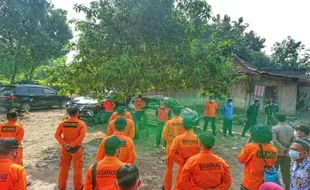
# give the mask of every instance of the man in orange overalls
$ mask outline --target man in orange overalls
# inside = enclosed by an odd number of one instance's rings
[[[112,114],[109,120],[110,123],[111,121],[117,119],[119,117],[124,117],[128,119],[132,120],[132,116],[130,112],[124,110],[127,108],[124,106],[120,106],[116,109],[118,110]]]
[[[120,148],[120,153],[118,157],[118,158],[121,162],[128,163],[134,163],[135,159],[135,149],[133,140],[124,134],[124,131],[126,127],[127,123],[125,118],[120,117],[119,119],[118,117],[114,123],[114,127],[116,131],[111,135],[113,136],[117,136],[122,142],[122,144]],[[104,147],[106,140],[110,137],[105,137],[101,142],[98,149],[96,157],[96,161],[98,162],[104,158],[105,156],[105,151]]]
[[[157,123],[157,128],[156,143],[156,147],[159,147],[161,142],[162,136],[163,127],[164,127],[166,121],[168,121],[171,116],[171,110],[168,108],[166,106],[164,101],[160,101],[160,107],[156,109]]]
[[[15,164],[12,162],[18,154],[19,146],[18,140],[15,138],[1,138],[0,141],[0,189],[3,190],[26,190],[26,174],[23,166]]]
[[[182,169],[188,158],[197,154],[201,151],[198,144],[198,140],[196,134],[193,132],[194,122],[193,120],[188,118],[184,118],[182,123],[186,131],[181,135],[177,136],[173,141],[170,149],[169,158],[178,163],[178,167],[176,177],[175,186],[174,190],[178,190],[178,184],[180,176]]]
[[[124,131],[123,132],[125,135],[132,139],[134,138],[135,132],[135,128],[134,123],[133,121],[122,116],[121,116],[116,119],[109,122],[109,124],[107,128],[106,135],[107,137],[112,135],[115,131],[116,133],[115,127],[115,123],[118,118],[124,118],[126,122],[126,127]]]
[[[204,106],[204,121],[205,119],[204,127],[204,131],[206,131],[208,126],[209,120],[211,123],[212,129],[214,137],[215,135],[216,137],[216,126],[215,124],[216,112],[218,108],[217,102],[216,104],[213,94],[207,102],[206,102]]]
[[[186,131],[185,130],[182,123],[182,118],[178,116],[181,114],[181,108],[179,107],[174,107],[173,110],[174,117],[170,120],[167,121],[164,127],[162,135],[162,139],[166,141],[166,171],[164,181],[164,190],[171,190],[172,186],[172,173],[174,162],[169,156],[170,148],[175,137],[184,133]]]
[[[133,103],[135,110],[135,125],[137,126],[136,129],[135,138],[138,139],[140,135],[139,132],[142,128],[143,130],[142,119],[144,115],[145,102],[142,98],[142,95],[138,95],[136,99],[133,102]]]
[[[85,184],[84,190],[93,190],[91,189],[100,190],[118,190],[116,183],[116,173],[119,168],[125,164],[122,162],[117,158],[119,154],[120,150],[119,150],[122,144],[120,138],[119,140],[117,136],[112,136],[107,139],[104,145],[105,153],[106,156],[100,161],[89,167],[89,168],[86,175]],[[93,174],[95,174],[96,179],[93,178]],[[95,183],[95,187],[93,187],[93,182]]]
[[[229,166],[223,159],[214,154],[211,150],[214,145],[215,141],[215,137],[211,133],[207,132],[204,132],[199,135],[199,141],[200,141],[199,145],[202,151],[198,154],[188,159],[183,167],[179,181],[179,190],[204,190],[209,189],[224,190],[228,190],[232,184]]]
[[[107,98],[107,99],[108,100],[104,101],[103,106],[105,114],[105,119],[107,120],[104,120],[108,123],[107,121],[109,121],[110,118],[113,113],[115,105],[110,99],[111,98]]]
[[[82,121],[78,119],[79,111],[78,107],[72,107],[68,110],[70,118],[60,123],[56,131],[55,136],[56,140],[58,141],[61,146],[60,153],[61,153],[60,158],[60,170],[58,180],[59,189],[62,190],[66,189],[67,182],[71,161],[73,162],[74,172],[74,189],[79,190],[83,189],[82,175],[83,161],[83,149],[82,144],[86,134],[86,124]]]
[[[0,125],[0,138],[16,138],[20,147],[22,146],[22,140],[24,136],[24,130],[23,126],[16,123],[17,121],[17,112],[13,111],[9,111],[7,114],[7,118],[8,122],[6,124]],[[23,150],[22,148],[18,148],[18,154],[14,160],[13,159],[13,163],[23,166]]]
[[[272,140],[272,133],[268,126],[262,125],[256,125],[251,128],[251,139],[253,143],[246,144],[238,155],[238,159],[240,163],[244,164],[244,174],[242,183],[241,188],[243,190],[254,190],[259,189],[260,185],[264,184],[264,171],[265,167],[270,168],[276,164],[277,154],[277,149],[269,144]],[[262,152],[260,147],[260,146],[262,147]]]

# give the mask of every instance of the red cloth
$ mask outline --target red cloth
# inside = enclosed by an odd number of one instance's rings
[[[105,101],[103,106],[104,106],[106,112],[113,112],[114,106],[114,104],[110,101]]]

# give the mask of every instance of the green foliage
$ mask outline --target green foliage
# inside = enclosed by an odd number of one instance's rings
[[[208,43],[201,40],[205,34],[206,24],[210,16],[211,7],[203,0],[162,0],[158,1],[150,0],[100,0],[91,2],[90,7],[86,7],[82,5],[76,5],[75,10],[86,14],[87,20],[74,20],[76,30],[80,31],[80,39],[75,43],[71,44],[72,49],[77,50],[78,54],[69,66],[57,65],[54,70],[68,73],[60,76],[54,72],[51,80],[65,85],[65,91],[70,92],[74,89],[80,94],[96,96],[111,90],[118,91],[119,99],[123,100],[136,93],[143,93],[155,88],[164,90],[170,88],[177,90],[181,88],[198,88],[217,93],[227,93],[227,87],[231,80],[231,66],[232,44],[230,40],[220,39],[215,34],[211,36]]]
[[[278,68],[289,69],[305,68],[309,68],[310,60],[310,50],[306,48],[304,44],[303,45],[301,41],[296,41],[290,36],[289,35],[286,39],[281,42],[279,42],[275,43],[272,49],[273,50],[272,59],[274,66]]]
[[[72,37],[71,31],[67,23],[66,12],[60,9],[56,9],[46,0],[11,0],[7,1],[1,1],[0,8],[0,63],[1,69],[0,73],[11,79],[11,83],[14,83],[17,75],[23,74],[25,80],[30,80],[33,78],[33,74],[36,68],[41,65],[47,65],[50,59],[53,59],[67,54],[68,50],[64,49],[64,46]]]

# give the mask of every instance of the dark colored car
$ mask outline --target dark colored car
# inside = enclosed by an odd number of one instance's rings
[[[144,110],[145,112],[143,119],[143,122],[148,125],[156,125],[157,123],[156,109],[160,107],[160,101],[164,101],[167,107],[171,109],[176,106],[181,106],[182,110],[180,117],[183,118],[190,118],[195,121],[195,125],[199,125],[200,118],[199,114],[195,111],[189,108],[184,106],[182,103],[177,100],[170,97],[165,97],[160,95],[157,95],[153,96],[145,96],[141,98],[145,101],[146,106]],[[134,116],[134,108],[133,104],[134,98],[132,98],[129,103],[128,106],[130,111]]]
[[[6,86],[0,90],[0,107],[4,108],[8,110],[15,108],[19,110],[29,111],[34,108],[46,108],[55,106],[64,107],[70,99],[68,97],[62,96],[57,95],[57,91],[50,87],[43,86],[30,84],[16,84],[18,85]]]

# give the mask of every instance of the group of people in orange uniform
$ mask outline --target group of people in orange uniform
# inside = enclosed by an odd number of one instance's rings
[[[60,145],[60,167],[58,181],[58,188],[62,190],[66,189],[70,166],[72,161],[74,170],[73,179],[74,189],[79,190],[83,189],[88,190],[137,190],[141,185],[141,181],[136,166],[132,165],[136,160],[134,143],[133,139],[135,134],[135,126],[130,113],[121,108],[112,114],[107,129],[106,137],[102,139],[95,157],[96,162],[88,168],[84,182],[82,178],[83,158],[83,140],[86,135],[87,128],[85,123],[78,119],[79,111],[78,107],[73,107],[68,110],[70,118],[60,123],[55,132],[55,137]],[[206,132],[201,133],[197,137],[193,130],[194,125],[194,121],[188,118],[181,118],[180,115],[182,110],[179,106],[172,109],[173,117],[170,119],[171,110],[165,106],[164,102],[161,102],[161,106],[157,110],[157,114],[160,128],[157,132],[161,135],[161,139],[165,141],[166,155],[166,169],[163,184],[163,190],[171,190],[173,185],[173,167],[175,162],[177,165],[177,171],[174,188],[176,190],[203,190],[207,189],[228,190],[232,184],[229,165],[221,158],[213,153],[212,149],[215,143],[215,137],[212,133]],[[26,175],[23,167],[22,158],[22,140],[24,133],[24,128],[16,123],[17,115],[14,111],[7,113],[8,123],[0,126],[0,186],[2,190],[11,189],[22,190],[26,189]],[[251,131],[251,138],[253,142],[248,144],[243,148],[238,157],[239,161],[245,165],[244,178],[242,184],[242,189],[257,190],[264,182],[264,167],[257,167],[264,164],[264,160],[261,158],[263,153],[258,154],[259,150],[258,142],[269,156],[266,164],[271,165],[275,164],[277,153],[276,149],[269,145],[270,139],[263,138],[270,135],[267,130],[262,125],[257,128],[253,127]],[[140,97],[134,103],[137,110],[141,112],[145,106],[144,102]],[[155,141],[158,146],[158,134]]]

